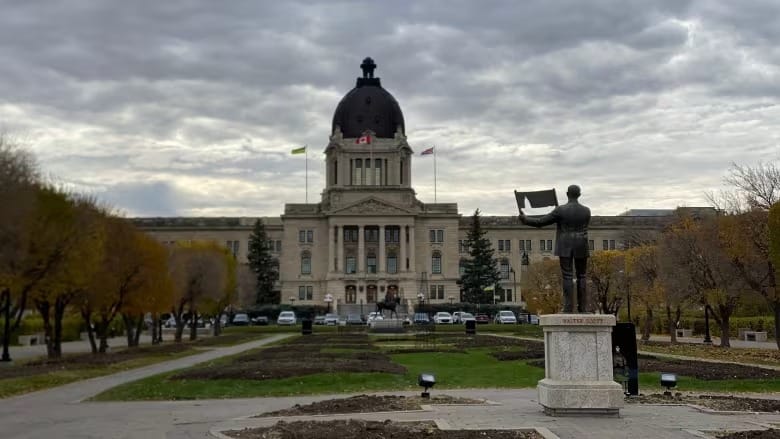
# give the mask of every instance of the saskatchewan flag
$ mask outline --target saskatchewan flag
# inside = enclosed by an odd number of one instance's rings
[[[306,146],[298,148],[295,149],[292,149],[291,154],[302,154],[306,153]]]

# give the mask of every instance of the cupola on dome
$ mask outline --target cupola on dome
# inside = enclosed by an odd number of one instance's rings
[[[381,86],[380,79],[374,77],[375,64],[372,58],[368,57],[364,59],[361,65],[363,76],[358,78],[356,86],[344,96],[336,108],[333,119],[332,128],[333,133],[339,126],[345,138],[356,138],[362,136],[366,130],[372,130],[377,138],[393,138],[397,129],[404,135],[404,119],[399,105],[395,98]]]

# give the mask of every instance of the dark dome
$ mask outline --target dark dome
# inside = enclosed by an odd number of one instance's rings
[[[378,138],[393,138],[398,127],[404,134],[404,120],[399,104],[391,94],[381,87],[380,78],[373,78],[373,72],[376,66],[371,58],[366,58],[361,65],[363,72],[363,77],[357,79],[357,85],[342,98],[335,111],[333,119],[332,132],[339,126],[345,138],[353,138],[360,137],[366,129],[373,131]]]

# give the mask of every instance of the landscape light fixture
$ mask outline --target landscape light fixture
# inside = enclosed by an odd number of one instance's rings
[[[429,398],[430,396],[428,390],[434,386],[435,382],[435,376],[430,373],[421,373],[418,378],[418,385],[424,388],[424,390],[421,394],[422,398]]]
[[[677,382],[676,375],[671,373],[662,373],[660,380],[661,386],[666,388],[666,391],[664,393],[665,396],[671,396],[671,388],[676,387]]]

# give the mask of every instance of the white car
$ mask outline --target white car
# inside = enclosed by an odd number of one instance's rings
[[[451,314],[447,312],[437,312],[434,317],[433,319],[435,324],[449,324],[453,323],[453,320]]]
[[[498,311],[500,312],[495,316],[495,323],[502,324],[517,324],[517,320],[515,315],[511,310]]]
[[[475,317],[473,314],[466,312],[461,312],[459,316],[457,321],[454,323],[460,323],[464,324],[469,321],[475,321]]]
[[[279,315],[277,321],[277,325],[293,325],[297,324],[297,319],[295,313],[292,311],[282,311]]]
[[[382,313],[378,312],[370,312],[367,318],[368,323],[369,322],[376,320],[382,320],[384,319]]]

